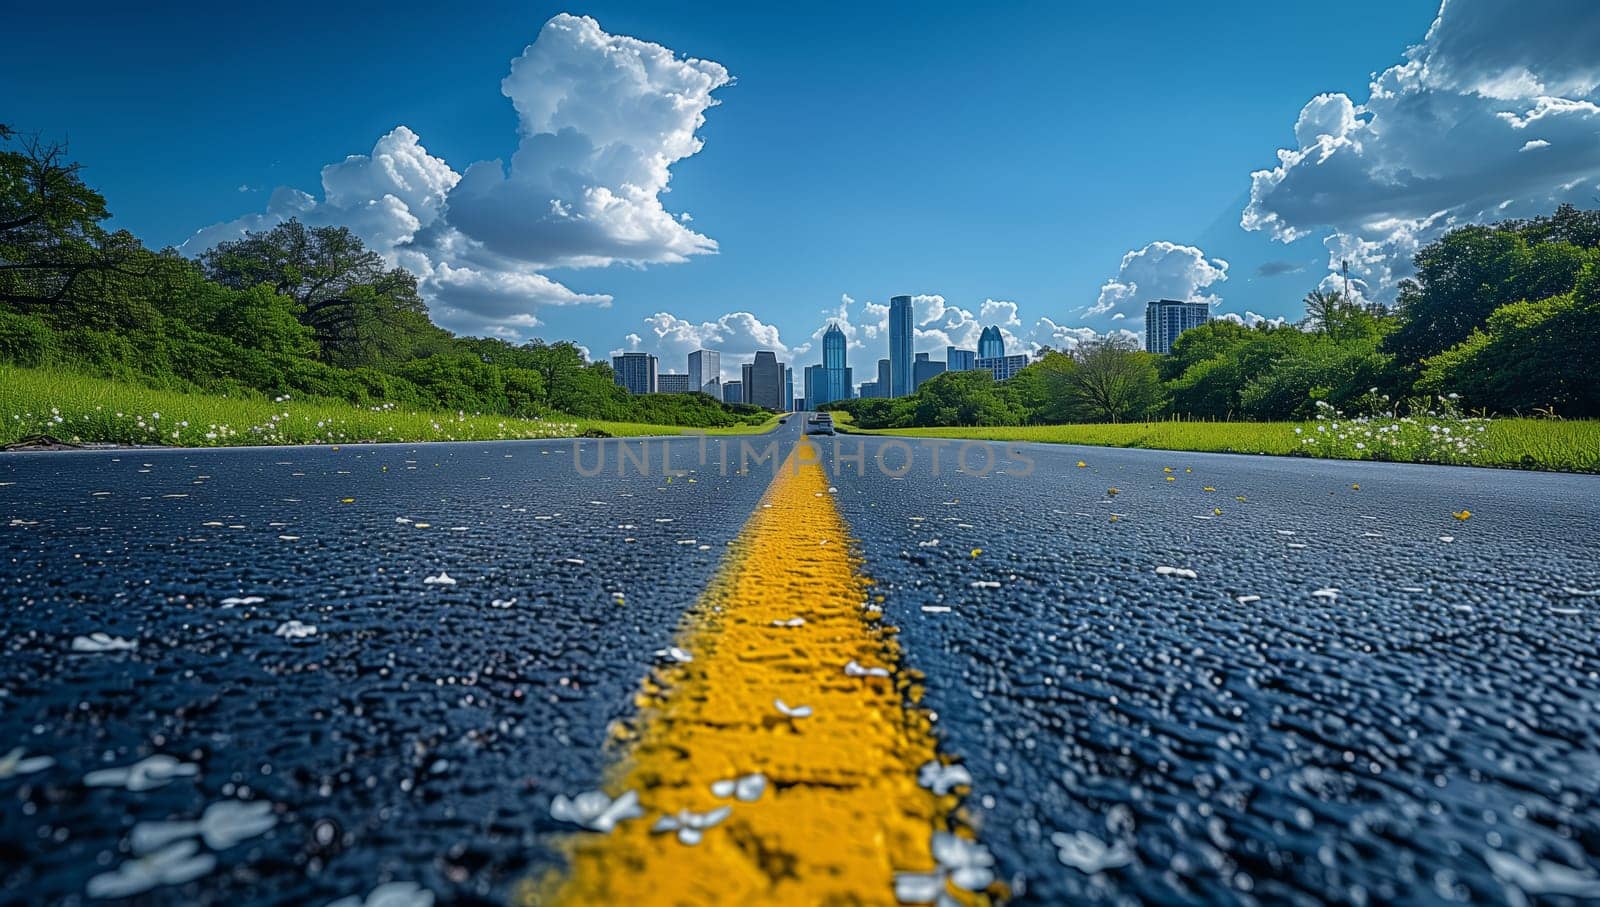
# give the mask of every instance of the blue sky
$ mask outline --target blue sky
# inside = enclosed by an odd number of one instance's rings
[[[817,5],[780,9],[768,4],[660,3],[517,4],[462,13],[433,4],[174,5],[155,10],[25,7],[7,15],[17,40],[0,62],[6,121],[67,139],[122,225],[154,245],[182,244],[201,228],[263,226],[272,189],[288,185],[324,202],[318,172],[404,125],[448,179],[431,200],[406,199],[429,237],[407,236],[396,259],[438,269],[446,226],[485,248],[455,261],[454,282],[435,280],[440,319],[457,330],[575,339],[597,354],[632,344],[678,357],[686,344],[773,345],[816,359],[810,338],[846,294],[853,345],[878,357],[877,307],[898,292],[922,294],[920,345],[963,339],[969,323],[1002,319],[1019,343],[1045,336],[1036,321],[1102,332],[1140,325],[1114,316],[1165,290],[1166,271],[1123,268],[1123,257],[1160,241],[1200,253],[1165,252],[1166,268],[1210,269],[1211,278],[1177,275],[1178,289],[1230,312],[1299,318],[1301,296],[1324,278],[1336,241],[1399,242],[1360,232],[1385,214],[1375,202],[1353,213],[1322,210],[1310,162],[1261,191],[1258,230],[1241,229],[1255,171],[1278,166],[1278,149],[1303,150],[1322,138],[1366,177],[1384,164],[1357,134],[1372,119],[1401,113],[1365,110],[1371,81],[1423,40],[1440,9],[1434,0],[1353,0],[1337,9],[1279,2],[1099,4],[1027,4],[985,11],[971,4]],[[527,183],[477,173],[444,202],[452,181],[477,161],[510,160],[538,123],[519,118],[500,81],[559,13],[592,17],[603,40],[633,38],[669,49],[663,79],[707,75],[670,67],[686,56],[720,64],[732,80],[710,73],[698,152],[670,157],[670,189],[641,202],[635,217],[668,217],[643,244],[577,212],[556,225],[517,214],[616,179],[594,153],[554,177],[530,163]],[[535,53],[521,97],[537,107],[551,73],[578,72],[551,122],[651,153],[626,123],[596,123],[612,99],[598,85],[601,45],[558,45],[554,37]],[[1580,52],[1559,72],[1543,31],[1501,69],[1539,75],[1538,91],[1588,99],[1595,91]],[[1457,0],[1445,10],[1463,39],[1441,28],[1433,69],[1473,49],[1474,27],[1503,29],[1488,0]],[[1360,258],[1361,287],[1380,297],[1398,273],[1377,254]],[[1571,167],[1533,168],[1524,196],[1571,175]],[[1458,80],[1416,90],[1481,99],[1484,92]],[[1531,112],[1531,88],[1493,101]],[[1581,5],[1552,0],[1592,28],[1596,13]],[[1565,125],[1580,140],[1596,132],[1588,117]],[[373,185],[366,171],[351,176],[346,195]],[[1462,188],[1463,220],[1475,213],[1475,189]],[[323,204],[310,220],[354,211]],[[1100,313],[1108,281],[1123,286]],[[1314,102],[1323,92],[1354,103]],[[546,235],[563,253],[536,248]]]

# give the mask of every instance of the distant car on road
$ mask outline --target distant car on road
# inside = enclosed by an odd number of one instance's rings
[[[817,434],[834,435],[836,431],[831,415],[824,413],[819,413],[809,417],[805,434]]]

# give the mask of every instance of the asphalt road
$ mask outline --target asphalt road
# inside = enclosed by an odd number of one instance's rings
[[[1020,902],[1281,903],[1577,903],[1600,892],[1600,478],[1495,471],[1030,445],[962,447],[922,441],[850,438],[822,443],[836,495],[910,668],[923,672],[939,748],[973,775],[963,812]],[[324,903],[392,881],[413,881],[447,903],[502,903],[517,883],[557,863],[550,799],[600,784],[610,724],[632,714],[635,692],[768,486],[772,463],[740,463],[740,442],[655,441],[560,442],[235,450],[9,454],[0,459],[0,747],[53,763],[0,764],[0,901],[72,904],[172,828],[154,823],[209,817],[187,862],[124,868],[193,878],[135,896],[150,903]],[[172,778],[93,775],[160,753],[179,761]],[[101,631],[137,649],[74,653],[74,640]],[[207,807],[240,801],[272,804],[241,819]],[[619,449],[649,456],[648,475],[616,463]],[[795,441],[799,419],[752,446]]]

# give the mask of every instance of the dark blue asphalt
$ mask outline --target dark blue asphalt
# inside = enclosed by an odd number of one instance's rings
[[[906,462],[903,442],[867,439],[867,472],[841,461],[838,502],[858,536],[911,665],[926,672],[942,748],[965,759],[976,783],[966,805],[982,837],[1031,903],[1509,903],[1600,898],[1600,479],[1591,477],[1419,466],[1031,445],[979,477],[984,460],[974,448],[967,473],[948,468],[958,446],[943,448],[941,475],[934,476],[931,447],[920,445],[904,478],[888,476]],[[1129,853],[1129,864],[1092,876],[1063,863],[1051,835],[1080,833]],[[1195,577],[1157,573],[1158,566],[1192,570]]]
[[[1003,455],[987,476],[973,447],[961,472],[957,447],[914,446],[914,468],[894,477],[906,450],[886,439],[846,438],[844,453],[864,442],[866,473],[840,462],[837,495],[912,667],[924,672],[941,745],[975,776],[966,811],[1024,902],[1279,903],[1575,903],[1600,887],[1600,597],[1600,527],[1600,480],[1593,477],[1029,445],[1032,472]],[[0,461],[0,601],[4,661],[0,748],[53,757],[54,767],[0,780],[0,902],[74,903],[91,877],[121,864],[138,823],[196,816],[226,798],[272,802],[276,827],[217,853],[213,872],[143,896],[149,903],[321,903],[395,879],[417,881],[448,903],[500,902],[519,880],[550,865],[548,799],[594,787],[607,760],[607,726],[631,712],[633,692],[769,482],[770,467],[719,466],[718,443],[655,442],[584,442],[581,466],[609,451],[600,476],[577,475],[571,442],[5,455]],[[149,791],[84,786],[84,775],[155,753],[194,763],[196,774]],[[1126,864],[1092,875],[1063,861],[1051,835],[1082,833],[1122,854]],[[140,643],[133,653],[70,654],[71,639],[99,630]],[[644,448],[654,466],[617,475],[616,450]],[[290,619],[318,627],[305,641],[274,635]],[[661,451],[689,475],[662,477]],[[793,441],[796,424],[755,443]],[[262,596],[260,604],[222,605],[227,596]],[[426,584],[444,570],[457,584]]]

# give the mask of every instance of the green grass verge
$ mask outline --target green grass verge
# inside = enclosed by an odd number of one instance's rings
[[[180,393],[62,372],[0,365],[0,445],[44,434],[69,443],[145,444],[190,447],[339,443],[498,440],[572,437],[596,430],[612,436],[670,435],[700,430],[654,424],[580,419],[531,419],[403,409],[392,405],[365,407],[325,400],[272,400]],[[754,434],[770,430],[778,423],[776,415],[766,423],[703,430],[712,435]]]
[[[862,433],[1005,441],[1021,441],[1198,452],[1221,452],[1303,456],[1302,439],[1294,430],[1313,431],[1316,423],[1276,422],[1266,423],[1169,421],[1154,423],[962,428],[953,427],[882,430]],[[1482,435],[1482,445],[1466,458],[1465,465],[1577,472],[1600,472],[1600,421],[1561,421],[1507,418],[1491,420]],[[1334,456],[1341,459],[1374,459],[1363,451],[1351,450]]]

